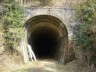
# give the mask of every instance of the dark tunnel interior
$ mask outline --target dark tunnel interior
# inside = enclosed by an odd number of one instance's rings
[[[32,33],[29,39],[29,43],[30,43],[35,54],[38,60],[39,59],[44,59],[48,58],[52,59],[55,58],[55,55],[58,48],[58,34],[56,33],[57,32],[47,28],[40,28],[42,29],[38,29]]]
[[[29,44],[28,46],[31,45],[31,47],[38,61],[39,60],[44,59],[53,60],[63,63],[64,63],[65,59],[64,57],[65,53],[65,52],[69,46],[68,43],[69,45],[68,40],[68,34],[67,29],[61,18],[59,20],[59,18],[57,15],[56,17],[51,15],[47,15],[43,14],[45,15],[38,15],[31,17],[31,16],[27,19],[25,20],[27,20],[24,26],[25,26],[26,29],[25,34],[25,39],[27,36],[27,40],[25,42]]]

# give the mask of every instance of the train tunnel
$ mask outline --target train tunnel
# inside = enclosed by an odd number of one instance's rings
[[[35,54],[37,59],[50,59],[48,58],[52,59],[65,61],[64,60],[64,49],[68,47],[68,35],[66,27],[63,22],[59,19],[53,16],[47,15],[37,15],[39,16],[35,16],[29,19],[25,24],[25,26],[27,30],[27,36],[28,44],[30,44],[32,49],[33,50]]]

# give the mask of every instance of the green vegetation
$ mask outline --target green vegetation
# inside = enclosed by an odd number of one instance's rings
[[[82,4],[78,7],[77,8],[76,10],[77,14],[78,23],[75,27],[76,31],[75,29],[73,40],[74,38],[75,45],[76,43],[76,48],[75,49],[76,53],[81,52],[80,54],[81,54],[85,62],[85,59],[89,65],[94,64],[96,64],[96,45],[95,47],[96,41],[96,23],[95,25],[96,21],[96,0],[86,0],[88,1]]]
[[[24,35],[24,28],[21,22],[22,22],[22,21],[24,17],[23,18],[24,14],[23,16],[24,12],[24,8],[20,6],[14,1],[10,2],[12,0],[7,1],[9,0],[5,0],[2,2],[6,2],[6,5],[8,6],[4,7],[8,10],[7,11],[4,15],[3,13],[3,19],[2,17],[3,21],[2,22],[4,31],[5,43],[5,48],[9,50],[11,49],[15,49],[19,48],[20,40],[21,42],[21,37],[25,36]]]

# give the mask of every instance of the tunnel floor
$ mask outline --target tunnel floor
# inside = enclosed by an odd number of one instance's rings
[[[58,49],[57,44],[58,46],[57,41],[58,37],[55,32],[51,30],[46,28],[47,29],[43,28],[45,29],[42,28],[42,29],[35,31],[30,37],[30,43],[35,54],[38,60],[39,59],[50,59],[48,58],[52,59],[55,58],[56,50]]]

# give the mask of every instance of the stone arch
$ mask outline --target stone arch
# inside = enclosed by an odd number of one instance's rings
[[[41,59],[39,58],[54,58],[54,59],[59,61],[63,63],[64,63],[66,58],[65,53],[65,49],[69,48],[68,47],[68,34],[67,29],[64,23],[58,18],[54,16],[50,15],[38,15],[36,16],[35,16],[31,18],[27,21],[26,21],[25,25],[24,25],[27,31],[27,37],[28,43],[32,46],[33,50],[35,53],[37,57],[37,58]]]

